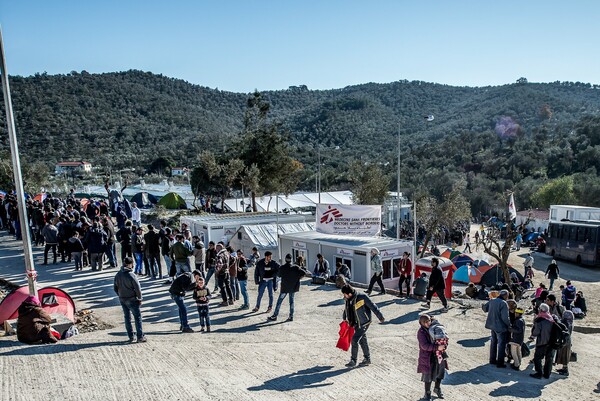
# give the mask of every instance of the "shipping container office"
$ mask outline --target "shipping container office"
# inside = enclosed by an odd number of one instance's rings
[[[242,225],[274,224],[278,222],[281,224],[292,223],[304,223],[306,218],[302,215],[293,215],[269,213],[249,213],[247,214],[232,214],[218,215],[196,216],[185,216],[181,217],[180,222],[188,225],[192,235],[198,235],[206,246],[210,240],[216,242],[222,241],[227,244],[232,237]],[[315,216],[309,216],[312,220]]]
[[[413,254],[413,242],[380,237],[360,237],[324,234],[312,231],[310,232],[302,232],[280,235],[280,247],[282,255],[289,253],[295,258],[301,256],[305,257],[307,269],[312,272],[316,262],[316,255],[320,253],[329,262],[331,275],[335,270],[335,266],[338,261],[346,264],[351,269],[351,281],[363,284],[368,284],[371,278],[370,259],[370,249],[375,248],[379,249],[384,270],[383,279],[385,287],[397,289],[399,276],[395,267],[405,251]]]

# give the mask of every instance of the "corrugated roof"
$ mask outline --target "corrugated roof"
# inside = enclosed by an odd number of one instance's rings
[[[277,225],[275,224],[263,224],[259,225],[244,225],[237,231],[242,231],[246,233],[250,239],[256,246],[264,248],[274,248],[278,246]],[[279,234],[287,234],[308,231],[314,231],[315,227],[315,223],[291,223],[287,224],[279,224]]]

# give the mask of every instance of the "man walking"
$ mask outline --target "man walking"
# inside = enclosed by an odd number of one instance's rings
[[[428,290],[426,296],[426,303],[421,305],[427,309],[431,308],[430,307],[432,298],[434,293],[438,296],[443,305],[443,312],[448,311],[448,305],[447,300],[444,293],[446,285],[442,270],[439,264],[439,259],[435,257],[431,260],[432,271],[429,280],[429,285]]]
[[[358,345],[361,347],[364,359],[358,366],[367,366],[371,363],[369,346],[366,333],[370,325],[372,313],[375,313],[380,322],[384,323],[385,319],[377,306],[370,299],[366,294],[358,294],[356,290],[350,285],[345,285],[341,290],[345,300],[345,307],[343,315],[343,319],[355,330],[351,344],[351,360],[345,366],[349,368],[357,367]]]
[[[376,248],[372,248],[371,253],[370,264],[373,275],[371,278],[370,283],[366,292],[369,296],[371,294],[374,284],[377,283],[380,288],[380,294],[385,294],[386,292],[382,279],[383,270],[381,258],[379,250]]]
[[[294,311],[294,294],[299,291],[300,285],[300,279],[309,272],[297,264],[292,264],[292,256],[288,253],[285,258],[286,263],[280,267],[277,274],[281,279],[281,288],[280,292],[273,315],[267,318],[269,319],[267,320],[276,321],[280,310],[281,305],[286,296],[289,296],[289,302],[290,312],[287,321],[293,321]]]
[[[125,257],[122,269],[116,275],[114,281],[114,292],[118,295],[124,314],[125,327],[129,338],[129,343],[142,342],[147,341],[142,329],[141,315],[140,308],[142,301],[142,297],[141,288],[137,277],[133,272],[133,259],[130,257]],[[137,337],[134,336],[131,320],[131,314],[134,317]]]
[[[482,310],[488,314],[485,327],[491,330],[491,338],[489,363],[495,365],[499,368],[506,368],[505,360],[508,331],[511,325],[509,315],[509,309],[506,301],[509,295],[507,290],[502,290],[497,298],[495,298],[482,305]]]

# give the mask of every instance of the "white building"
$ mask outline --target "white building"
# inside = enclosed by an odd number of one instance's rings
[[[60,162],[55,165],[55,174],[60,174],[73,171],[80,173],[90,173],[92,170],[92,164],[88,162],[81,161],[69,162]]]
[[[171,170],[171,176],[187,176],[189,172],[189,169],[184,167],[173,167]]]

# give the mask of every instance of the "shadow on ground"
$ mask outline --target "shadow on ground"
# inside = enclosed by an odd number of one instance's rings
[[[510,369],[500,369],[492,365],[481,365],[466,371],[451,372],[444,381],[444,385],[449,385],[454,386],[468,384],[474,385],[483,384],[489,384],[497,382],[501,385],[488,394],[493,397],[499,397],[506,396],[524,398],[539,398],[545,386],[558,380],[567,378],[563,376],[552,375],[549,379],[536,379],[529,376],[532,370],[527,370],[516,372]]]
[[[487,336],[475,339],[466,339],[457,341],[458,344],[463,346],[464,347],[469,348],[480,347],[484,346],[487,341],[489,341],[490,337],[488,336]]]
[[[266,390],[285,391],[322,387],[332,385],[332,382],[325,382],[326,380],[348,372],[348,369],[343,369],[331,370],[334,366],[317,366],[298,371],[297,372],[281,376],[268,380],[263,384],[259,386],[248,387],[248,391],[262,391]]]

